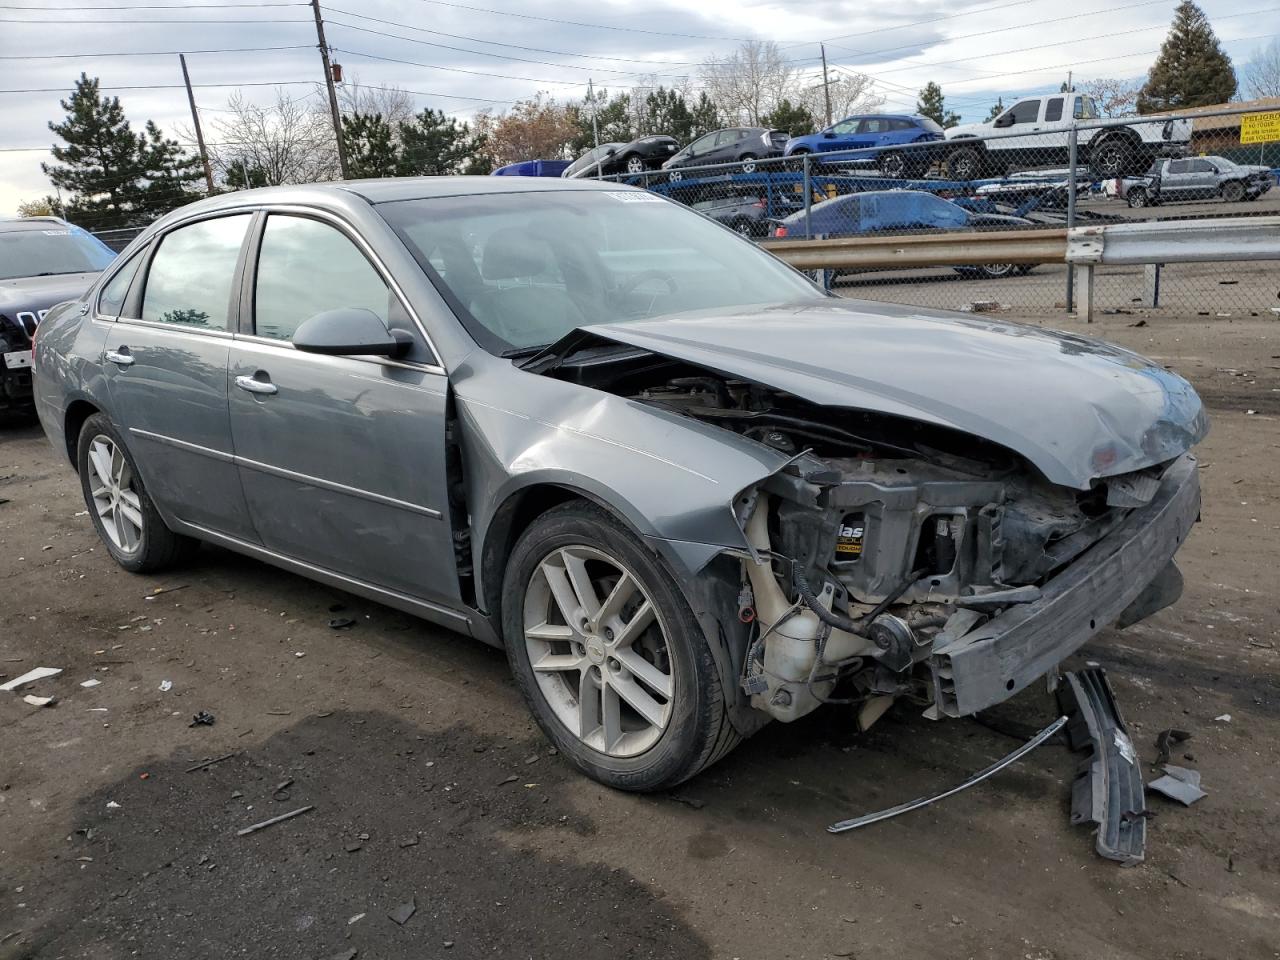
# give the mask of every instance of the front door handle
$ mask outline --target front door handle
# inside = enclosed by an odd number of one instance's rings
[[[237,376],[234,381],[238,387],[250,393],[262,395],[275,395],[278,391],[277,387],[272,383],[254,378],[249,376]]]
[[[127,346],[123,346],[117,351],[110,351],[105,354],[106,360],[121,366],[127,366],[133,364],[135,361],[131,355]]]

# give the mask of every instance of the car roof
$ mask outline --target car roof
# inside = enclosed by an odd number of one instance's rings
[[[59,218],[50,216],[43,216],[39,217],[19,218],[0,218],[0,232],[25,232],[55,229],[69,229],[72,225]]]
[[[911,114],[883,113],[868,113],[866,114],[857,114],[848,116],[837,122],[843,122],[847,120],[876,119],[898,119],[914,121],[919,119],[919,115]]]

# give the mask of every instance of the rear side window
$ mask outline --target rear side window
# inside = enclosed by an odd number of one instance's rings
[[[136,252],[103,288],[99,296],[97,311],[100,316],[115,318],[119,316],[132,281],[136,275],[146,249]]]
[[[143,320],[220,331],[228,331],[232,290],[239,253],[251,215],[239,214],[199,222],[175,230],[164,237],[149,267],[141,311]]]
[[[1189,161],[1183,160],[1174,160],[1169,163],[1168,170],[1168,174],[1184,174],[1189,172]]]
[[[1046,104],[1045,117],[1045,122],[1057,121],[1061,120],[1063,115],[1064,98],[1059,97],[1049,99]]]
[[[1218,170],[1210,161],[1198,159],[1190,161],[1190,171],[1196,173],[1214,173]]]
[[[256,335],[288,341],[300,324],[319,313],[341,308],[363,308],[375,313],[384,323],[388,322],[391,294],[387,285],[360,251],[344,234],[328,224],[302,217],[274,214],[268,217],[258,258],[254,307]]]

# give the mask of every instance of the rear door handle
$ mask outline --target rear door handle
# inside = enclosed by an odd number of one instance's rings
[[[242,389],[250,393],[262,395],[273,395],[278,392],[278,388],[274,384],[267,381],[260,380],[250,376],[236,376],[235,381],[236,385]]]
[[[105,354],[105,358],[111,362],[123,366],[132,365],[135,361],[131,355],[127,346],[121,346],[119,351],[110,351]]]

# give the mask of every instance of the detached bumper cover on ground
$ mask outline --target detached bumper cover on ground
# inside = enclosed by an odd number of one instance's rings
[[[1144,592],[1160,586],[1176,552],[1200,512],[1200,493],[1196,459],[1186,454],[1170,464],[1151,503],[1134,511],[1112,532],[1050,581],[1035,602],[1015,606],[965,635],[937,643],[931,660],[937,703],[942,713],[953,716],[969,715],[1004,700],[1050,670],[1101,630],[1116,621],[1131,605],[1145,601]],[[1166,594],[1163,606],[1177,598]]]

